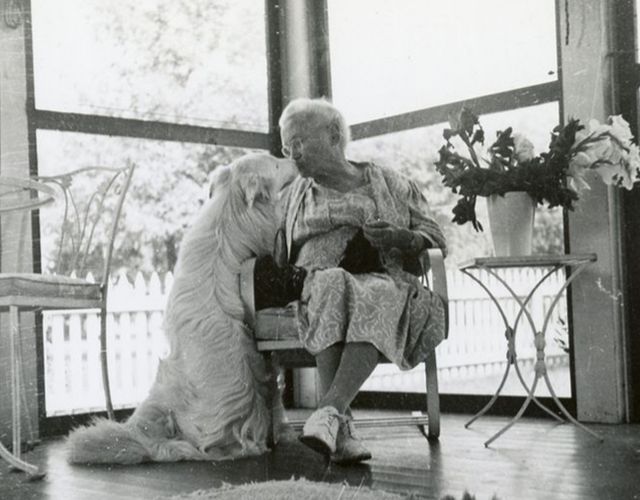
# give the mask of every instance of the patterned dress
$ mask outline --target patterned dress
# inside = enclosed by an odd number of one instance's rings
[[[419,233],[434,246],[445,248],[445,239],[436,222],[430,217],[427,202],[414,184],[400,174],[369,164],[358,164],[364,171],[366,184],[345,194],[322,186],[309,179],[299,178],[292,187],[288,202],[285,228],[290,255],[295,264],[308,270],[300,301],[294,303],[300,338],[308,352],[315,354],[338,342],[367,342],[372,344],[388,359],[402,369],[410,369],[425,359],[428,354],[444,337],[444,310],[440,298],[422,285],[417,277],[403,270],[397,255],[381,255],[387,272],[352,275],[337,266],[348,242],[364,223],[376,217]]]

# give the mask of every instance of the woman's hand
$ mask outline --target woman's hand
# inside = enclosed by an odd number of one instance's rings
[[[403,251],[415,250],[419,252],[422,249],[420,243],[419,236],[415,234],[409,229],[400,227],[388,222],[379,220],[365,222],[363,228],[363,232],[368,241],[376,248],[384,251],[388,251],[392,248],[397,248]]]

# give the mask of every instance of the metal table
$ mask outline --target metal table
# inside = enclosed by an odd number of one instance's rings
[[[527,393],[527,397],[517,413],[511,421],[484,443],[486,448],[517,422],[532,401],[546,412],[558,420],[564,422],[562,418],[544,405],[536,398],[535,393],[539,380],[543,379],[553,400],[567,420],[602,441],[601,437],[576,420],[561,403],[554,390],[548,376],[544,352],[546,343],[545,336],[552,313],[563,293],[577,276],[591,263],[597,260],[596,254],[567,254],[563,255],[543,255],[504,257],[489,257],[475,258],[460,265],[459,269],[482,287],[497,308],[505,326],[505,335],[507,342],[507,366],[501,382],[496,392],[485,406],[465,424],[466,428],[490,409],[497,400],[513,365],[519,380]],[[518,325],[524,314],[534,333],[534,343],[536,350],[535,375],[531,387],[526,383],[518,365],[515,341]],[[547,278],[562,269],[568,269],[565,282],[555,295],[545,315],[541,329],[537,329],[532,316],[526,307],[536,291]],[[496,269],[515,268],[520,267],[536,267],[549,269],[532,288],[524,300],[520,299],[506,280],[497,273]],[[474,271],[484,271],[498,281],[509,292],[520,308],[512,325],[498,300],[489,288]]]

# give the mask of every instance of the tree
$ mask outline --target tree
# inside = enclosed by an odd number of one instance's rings
[[[249,130],[266,130],[268,118],[266,60],[263,16],[253,0],[219,0],[204,2],[161,0],[153,2],[123,1],[117,3],[88,0],[67,2],[68,11],[78,18],[65,26],[78,26],[78,33],[55,32],[57,37],[68,38],[67,43],[58,43],[58,71],[71,73],[61,81],[79,82],[70,111]],[[247,151],[243,149],[199,144],[173,143],[79,134],[45,132],[40,138],[41,175],[88,165],[118,166],[132,160],[137,167],[122,223],[115,264],[132,270],[168,270],[173,269],[182,235],[207,195],[209,174],[219,165],[229,163]],[[80,63],[73,58],[77,53],[90,55]],[[76,45],[84,45],[82,52],[70,53]]]

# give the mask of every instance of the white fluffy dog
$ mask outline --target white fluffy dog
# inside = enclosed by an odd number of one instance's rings
[[[68,436],[68,460],[72,463],[136,463],[144,461],[219,460],[259,454],[265,452],[270,416],[267,408],[268,386],[273,380],[255,346],[252,333],[245,324],[238,277],[241,264],[246,258],[271,252],[280,214],[280,193],[294,178],[297,172],[293,163],[263,154],[253,154],[242,157],[231,165],[216,169],[211,200],[207,202],[182,242],[175,271],[175,279],[165,314],[165,330],[170,346],[170,355],[160,362],[156,378],[148,396],[125,423],[98,418],[89,426],[76,429]]]

